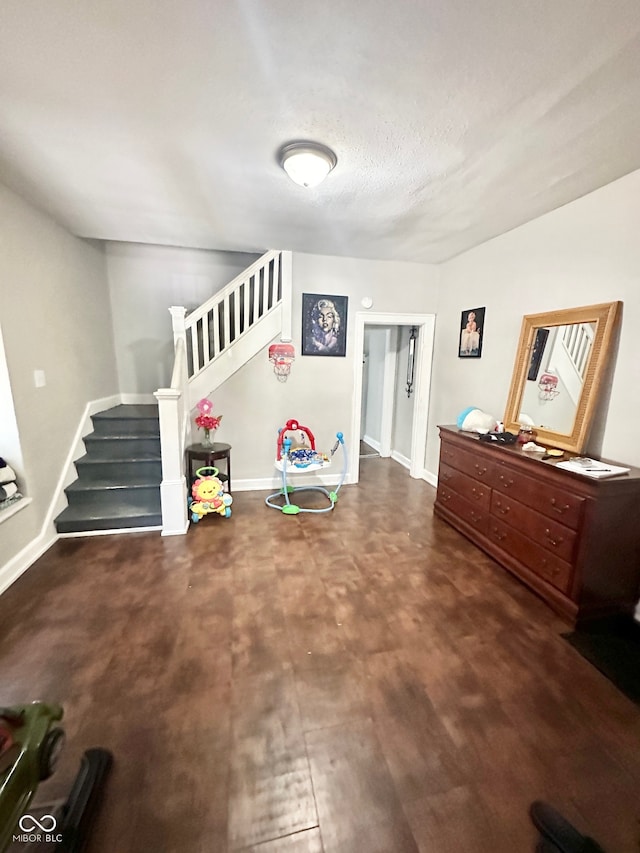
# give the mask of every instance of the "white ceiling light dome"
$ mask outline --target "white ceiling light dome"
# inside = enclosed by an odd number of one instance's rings
[[[315,187],[321,183],[335,166],[337,162],[337,157],[331,149],[319,143],[308,141],[299,141],[286,144],[279,151],[279,163],[293,181],[298,184],[305,187]]]

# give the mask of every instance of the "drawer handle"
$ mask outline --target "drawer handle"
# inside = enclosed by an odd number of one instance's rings
[[[513,484],[514,486],[514,480],[510,478],[507,479],[504,475],[500,475],[499,478],[502,482],[505,488],[510,488]]]
[[[473,495],[476,499],[480,499],[485,496],[484,495],[484,491],[478,491],[474,486],[471,491]]]
[[[441,495],[443,503],[444,502],[446,502],[450,500],[452,495],[448,493],[445,493]]]
[[[440,475],[441,478],[445,481],[447,481],[451,478],[451,474],[447,472],[442,472]]]
[[[476,523],[482,520],[482,516],[477,514],[473,511],[470,511],[469,516],[470,514],[471,520],[475,523]]]
[[[564,541],[564,537],[559,537],[558,539],[554,539],[551,535],[551,531],[546,528],[545,533],[547,540],[551,545],[555,547],[562,544]]]
[[[551,502],[551,507],[556,513],[562,514],[571,508],[568,504],[561,505],[558,504],[555,498],[552,498],[550,504]]]
[[[542,567],[546,570],[546,574],[551,577],[555,577],[559,574],[560,570],[559,566],[555,566],[548,568],[546,559],[542,559]]]
[[[495,528],[493,528],[493,534],[495,538],[499,541],[503,540],[507,537],[507,533],[501,533]]]
[[[511,507],[507,506],[503,508],[501,501],[496,501],[496,507],[499,513],[503,515],[507,515],[510,510],[510,508]]]
[[[483,476],[487,471],[487,468],[476,463],[474,467],[477,472],[479,476]]]

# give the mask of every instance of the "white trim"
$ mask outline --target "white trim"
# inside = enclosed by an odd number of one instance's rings
[[[32,498],[23,496],[18,500],[4,509],[0,510],[0,524],[4,522],[31,503],[33,499]]]
[[[436,475],[426,469],[423,470],[422,477],[424,480],[435,488],[437,488],[438,483],[438,479]]]
[[[395,325],[385,330],[385,353],[383,375],[381,429],[380,454],[382,458],[391,457],[393,431],[394,405],[398,352],[399,330]]]
[[[34,539],[0,569],[0,595],[12,584],[41,556],[55,543],[57,537],[55,535],[51,537],[45,537],[43,533]]]
[[[381,442],[380,442],[365,434],[365,435],[362,439],[362,441],[376,451],[381,455],[380,450],[381,452]]]
[[[291,251],[282,251],[281,256],[280,267],[282,284],[281,305],[282,303],[281,324],[281,331],[280,340],[284,342],[292,342],[292,308],[293,254]]]
[[[414,326],[420,328],[416,349],[416,368],[415,397],[412,426],[410,476],[421,479],[423,473],[426,448],[429,403],[435,322],[435,314],[397,314],[357,312],[355,317],[354,388],[352,403],[352,425],[351,436],[359,438],[361,429],[361,406],[363,371],[364,331],[365,325]],[[354,438],[350,453],[349,469],[352,482],[359,482],[359,441]]]
[[[397,451],[392,451],[391,456],[392,459],[404,467],[409,470],[411,469],[411,460],[402,454]]]

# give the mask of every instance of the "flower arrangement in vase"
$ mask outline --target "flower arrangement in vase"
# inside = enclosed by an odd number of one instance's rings
[[[204,436],[202,444],[206,446],[212,446],[213,442],[211,436],[212,431],[214,432],[219,426],[223,415],[212,415],[213,404],[210,400],[203,398],[196,404],[199,412],[195,419],[195,423],[200,430],[201,427],[204,431]]]

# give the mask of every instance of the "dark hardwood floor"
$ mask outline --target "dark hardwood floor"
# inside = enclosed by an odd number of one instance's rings
[[[206,517],[182,537],[136,534],[60,541],[0,598],[0,705],[44,699],[63,703],[68,741],[58,772],[38,792],[39,801],[65,794],[85,747],[108,746],[115,759],[89,853],[412,853],[517,853],[535,850],[535,835],[526,811],[534,799],[546,799],[611,853],[640,850],[640,711],[559,636],[567,627],[537,598],[432,513],[434,490],[387,458],[361,461],[362,485],[343,488],[334,513],[285,516],[265,506],[263,493],[235,493],[232,518]]]

